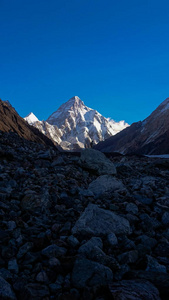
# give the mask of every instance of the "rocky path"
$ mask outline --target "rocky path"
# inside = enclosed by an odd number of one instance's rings
[[[9,300],[20,299],[25,300],[74,299],[101,300],[106,299],[125,300],[130,299],[134,300],[145,299],[152,300],[169,299],[169,160],[156,158],[115,156],[109,159],[99,152],[94,150],[86,149],[81,156],[62,153],[35,143],[19,138],[15,133],[0,133],[0,295],[0,299]]]

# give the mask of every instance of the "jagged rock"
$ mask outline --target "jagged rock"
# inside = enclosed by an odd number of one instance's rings
[[[104,154],[99,151],[92,149],[84,149],[81,153],[80,162],[83,167],[87,169],[95,171],[98,175],[105,175],[103,174],[115,175],[116,173],[116,169],[114,165]]]
[[[10,284],[4,279],[1,276],[0,279],[0,299],[5,300],[15,300],[17,299],[12,289]]]
[[[119,282],[116,282],[110,285],[110,290],[113,297],[113,299],[120,300],[126,300],[130,299],[135,300],[160,300],[160,298],[158,290],[153,284],[148,281],[140,280],[123,280]]]
[[[159,264],[157,260],[154,258],[148,255],[147,256],[147,266],[146,271],[158,272],[167,273],[166,267],[163,265]]]
[[[104,175],[100,176],[95,180],[90,183],[88,189],[97,197],[106,195],[107,196],[111,196],[113,192],[118,191],[124,191],[126,190],[123,184],[120,180],[118,180],[112,176],[110,175]]]
[[[129,234],[130,232],[130,225],[128,221],[124,218],[121,217],[110,211],[99,208],[98,206],[93,204],[89,204],[88,206],[77,221],[72,229],[72,233],[75,234],[85,234],[93,236],[102,236],[107,235],[113,232],[114,233],[118,235],[119,234]]]
[[[113,274],[111,270],[109,268],[102,265],[96,262],[91,261],[85,258],[77,258],[76,262],[75,262],[72,274],[72,279],[73,285],[77,288],[83,288],[87,286],[92,286],[90,287],[97,286],[104,286],[110,283],[113,279]]]

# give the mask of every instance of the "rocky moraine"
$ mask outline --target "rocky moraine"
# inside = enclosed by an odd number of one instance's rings
[[[95,299],[99,300],[110,299],[123,300],[131,299],[136,300],[145,299],[152,300],[169,299],[169,160],[144,157],[115,155],[108,157],[98,151],[91,149],[83,150],[81,154],[62,153],[51,147],[47,147],[21,138],[15,133],[1,133],[0,133],[0,282],[0,299],[13,300],[19,299],[26,300],[44,300],[57,299],[62,300]]]

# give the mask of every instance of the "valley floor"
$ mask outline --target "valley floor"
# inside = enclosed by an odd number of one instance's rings
[[[64,300],[73,299],[101,300],[106,299],[126,300],[147,299],[151,300],[168,299],[169,295],[169,158],[157,158],[138,156],[111,156],[102,160],[102,166],[95,166],[94,161],[86,164],[80,159],[79,155],[59,152],[52,148],[46,148],[41,145],[21,139],[15,133],[0,133],[0,279],[0,299],[14,300],[19,299],[25,300],[56,299]],[[103,173],[104,163],[108,171]]]

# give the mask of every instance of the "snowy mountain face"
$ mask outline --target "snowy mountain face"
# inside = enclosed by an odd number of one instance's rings
[[[113,135],[114,135],[129,125],[123,121],[117,122],[104,117],[99,113],[97,111],[85,106],[83,102],[79,97],[75,96],[65,103],[59,107],[59,109],[55,112],[45,121],[39,121],[32,113],[25,118],[27,121],[36,127],[45,134],[60,145],[64,150],[77,150],[81,148],[90,147],[91,143],[96,145],[99,141],[103,141]]]

